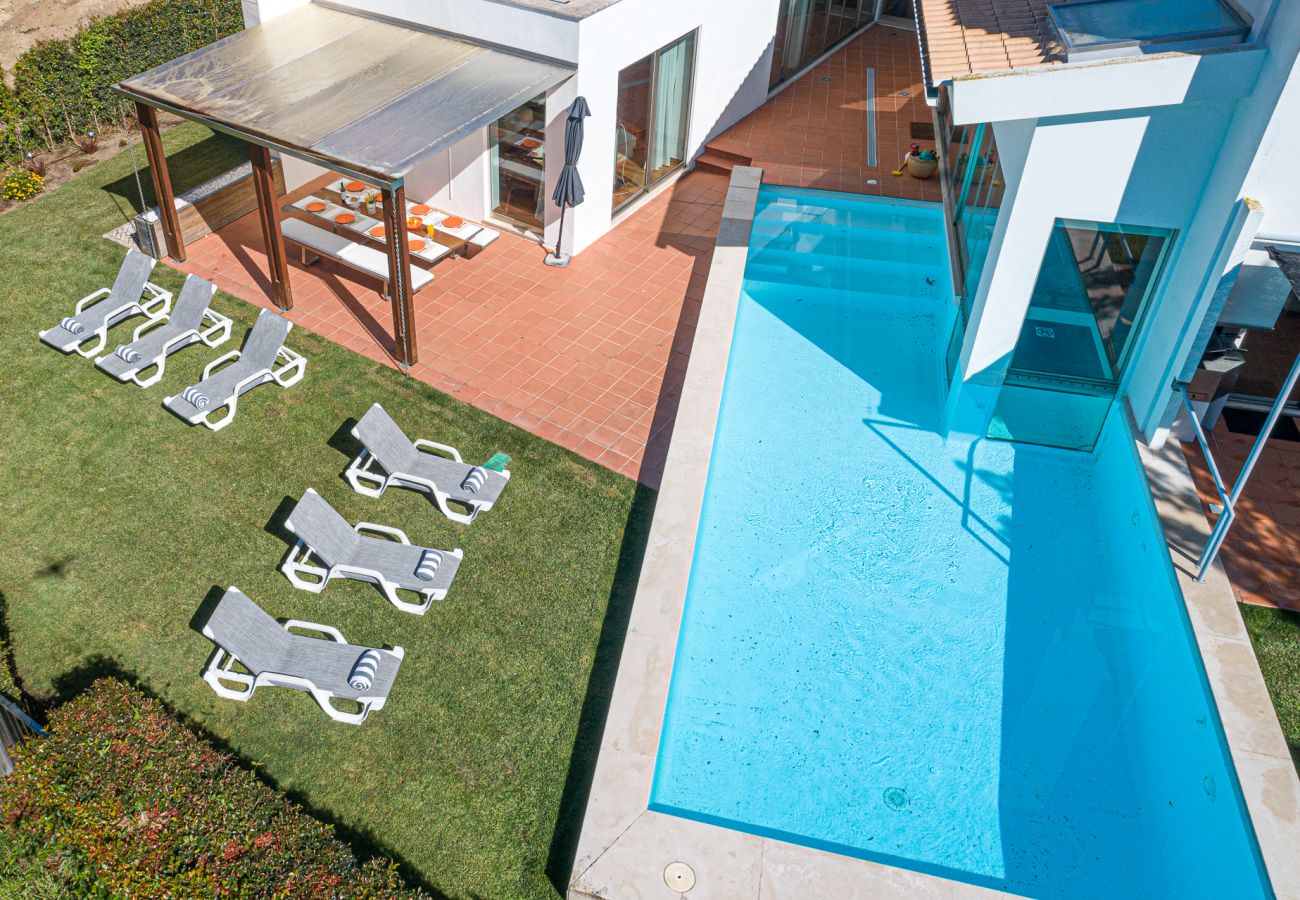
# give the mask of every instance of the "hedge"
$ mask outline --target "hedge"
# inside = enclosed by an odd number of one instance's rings
[[[74,136],[119,125],[126,104],[109,90],[110,85],[243,29],[240,0],[152,0],[148,4],[89,21],[71,38],[41,41],[20,56],[14,66],[14,87],[0,89],[0,162],[14,159],[23,150],[43,146],[51,151]]]
[[[58,875],[68,889],[83,897],[193,897],[416,898],[424,895],[403,886],[392,865],[375,860],[361,866],[327,826],[317,821],[177,721],[157,702],[114,679],[103,679],[54,712],[46,739],[30,739],[14,749],[15,772],[0,785],[0,854],[0,872],[30,865]]]

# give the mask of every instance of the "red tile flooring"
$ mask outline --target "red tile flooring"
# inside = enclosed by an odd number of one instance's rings
[[[415,297],[419,360],[409,373],[434,387],[652,487],[658,487],[727,185],[724,175],[693,172],[650,201],[562,270],[544,267],[539,246],[508,233],[473,259],[446,259],[436,266],[437,280]],[[722,136],[755,149],[772,182],[836,190],[860,190],[916,199],[939,199],[939,183],[889,176],[911,120],[929,120],[922,96],[914,33],[874,27]],[[374,282],[326,260],[306,268],[291,251],[292,322],[370,358],[394,366],[391,311]],[[254,213],[191,244],[183,270],[209,278],[229,293],[266,308],[271,306],[261,233]],[[865,66],[877,67],[881,145],[880,167],[865,170]],[[879,185],[867,186],[863,177],[877,177]]]
[[[764,169],[764,179],[767,183],[939,202],[941,198],[939,176],[926,180],[894,175],[911,143],[910,123],[933,124],[931,112],[926,103],[915,31],[879,26],[867,29],[849,44],[709,144],[713,148],[748,157]],[[875,68],[877,139],[877,165],[868,166],[869,154],[865,70]],[[919,140],[922,148],[933,148],[934,141]]]
[[[1220,553],[1239,601],[1300,611],[1300,443],[1274,438],[1267,443],[1237,504],[1237,515]],[[1221,420],[1209,436],[1211,451],[1227,485],[1231,488],[1255,439],[1252,435],[1231,433]],[[1204,506],[1218,502],[1214,486],[1198,446],[1194,442],[1182,444]]]

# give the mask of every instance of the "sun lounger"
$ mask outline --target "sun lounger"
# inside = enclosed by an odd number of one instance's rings
[[[495,471],[464,463],[458,451],[453,447],[422,439],[412,443],[382,407],[376,402],[352,430],[352,434],[362,443],[363,449],[345,472],[345,477],[357,492],[374,497],[380,497],[389,485],[395,485],[428,493],[446,516],[456,522],[468,524],[481,512],[491,509],[511,476],[509,470]]]
[[[317,492],[309,488],[298,502],[285,525],[298,539],[280,568],[295,587],[315,593],[321,592],[332,577],[343,577],[375,584],[394,606],[405,612],[423,615],[434,601],[445,599],[463,557],[463,550],[444,551],[414,546],[401,530],[365,522],[352,526]],[[410,602],[400,599],[399,590],[421,595],[423,602]],[[372,537],[367,532],[385,537]]]
[[[145,315],[152,321],[160,320],[167,314],[173,294],[147,281],[157,260],[132,248],[128,251],[112,287],[100,289],[78,301],[72,315],[62,319],[58,325],[40,332],[38,336],[42,342],[66,354],[76,351],[82,357],[91,357],[100,352],[106,344],[108,328],[136,315]]]
[[[95,366],[120,381],[131,381],[142,387],[150,387],[163,377],[166,360],[171,354],[196,343],[202,343],[209,347],[219,346],[229,338],[231,331],[231,320],[208,308],[217,287],[192,273],[187,278],[169,317],[163,322],[155,320],[144,323],[136,329],[129,344],[120,345],[113,351],[97,359]],[[140,374],[152,368],[156,370],[148,377],[143,379]]]
[[[209,363],[200,382],[177,395],[166,397],[162,403],[165,407],[190,424],[201,424],[214,431],[224,428],[235,416],[240,396],[262,384],[273,381],[286,389],[303,377],[306,361],[304,357],[284,347],[284,341],[292,327],[291,323],[268,310],[263,310],[249,333],[241,350],[233,351]],[[210,417],[223,407],[228,407],[227,413],[216,421]]]
[[[371,712],[384,707],[404,656],[403,648],[381,649],[347,643],[337,628],[293,619],[281,625],[234,586],[226,591],[201,632],[218,646],[202,678],[223,698],[247,702],[260,686],[286,687],[308,692],[332,719],[349,724],[361,724]],[[351,701],[361,707],[355,712],[344,712],[332,704],[335,699]],[[295,629],[325,635],[325,639],[292,633]]]

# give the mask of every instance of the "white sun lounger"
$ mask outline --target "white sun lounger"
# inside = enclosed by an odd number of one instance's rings
[[[226,591],[201,631],[218,646],[202,677],[220,697],[243,702],[249,700],[260,686],[286,687],[307,692],[333,720],[349,724],[361,724],[371,712],[384,707],[405,654],[401,646],[385,649],[349,644],[335,627],[292,619],[281,625],[233,585]],[[332,705],[335,698],[355,702],[360,708],[355,712],[345,712]],[[325,635],[324,639],[292,633],[295,629]]]
[[[132,248],[128,251],[112,287],[98,290],[78,301],[72,315],[62,319],[58,325],[40,332],[38,336],[42,342],[66,354],[74,351],[84,357],[91,357],[99,353],[106,344],[108,329],[132,316],[143,315],[154,321],[161,320],[169,310],[172,294],[147,280],[156,262],[153,258]]]
[[[463,558],[463,550],[442,551],[412,545],[405,533],[395,528],[363,522],[353,527],[315,490],[308,488],[285,523],[298,540],[280,568],[295,588],[320,593],[332,578],[341,577],[374,583],[397,609],[422,616],[434,601],[445,599]],[[398,591],[416,593],[424,599],[417,603],[402,600]],[[372,537],[367,532],[385,537]]]
[[[140,325],[133,334],[131,343],[118,346],[115,350],[97,359],[95,366],[120,381],[131,381],[141,387],[150,387],[163,377],[167,358],[175,352],[197,343],[215,348],[229,339],[231,332],[231,319],[208,308],[217,287],[192,273],[187,278],[170,314],[165,321],[151,320]],[[156,369],[149,377],[143,379],[140,373]]]
[[[268,310],[262,310],[249,333],[241,350],[232,351],[208,364],[199,383],[178,394],[164,398],[163,406],[190,424],[202,424],[214,432],[224,427],[235,417],[240,396],[263,383],[274,382],[286,389],[301,380],[305,371],[306,359],[283,345],[293,324]],[[223,407],[228,407],[226,415],[214,420],[211,416]]]
[[[357,492],[367,496],[380,497],[390,484],[428,493],[444,514],[453,521],[468,525],[480,513],[492,508],[512,475],[509,470],[498,472],[466,464],[454,447],[422,439],[411,442],[382,407],[376,402],[352,430],[352,435],[362,443],[363,449],[345,471],[345,477]],[[475,472],[476,490],[466,483]]]

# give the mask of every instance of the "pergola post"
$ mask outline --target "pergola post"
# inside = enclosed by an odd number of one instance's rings
[[[252,166],[252,176],[268,262],[268,273],[271,281],[273,301],[280,310],[287,311],[293,308],[292,292],[289,281],[286,249],[280,224],[270,150],[263,145],[250,143],[249,149]]]
[[[168,255],[180,263],[185,261],[185,248],[175,204],[175,199],[168,171],[166,158],[161,139],[156,110],[147,104],[136,102],[136,113],[146,151]]]
[[[382,197],[389,269],[389,294],[394,320],[394,336],[398,360],[404,370],[417,363],[417,356],[413,302],[410,281],[410,258],[406,219],[406,207],[404,185],[393,188],[383,188]]]

